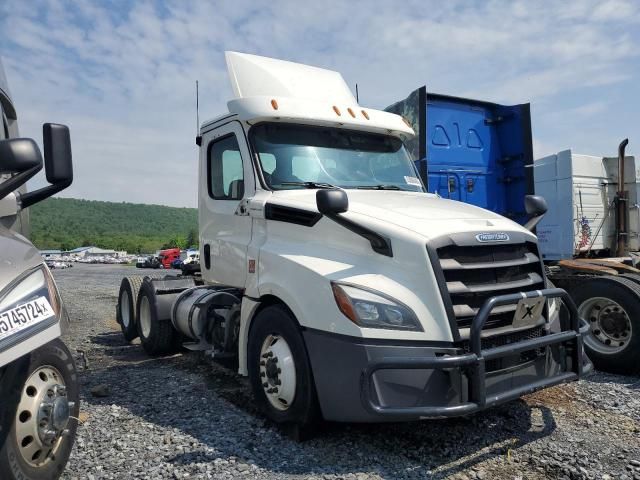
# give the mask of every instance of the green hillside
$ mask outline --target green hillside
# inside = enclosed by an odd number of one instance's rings
[[[197,209],[168,207],[167,206],[109,202],[64,198],[50,198],[31,207],[31,239],[39,249],[57,249],[68,250],[76,247],[93,245],[99,247],[127,251],[131,253],[150,252],[170,246],[188,247],[197,242]]]

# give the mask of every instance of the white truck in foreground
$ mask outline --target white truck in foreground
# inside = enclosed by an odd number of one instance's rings
[[[59,478],[67,462],[74,442],[79,408],[79,394],[74,359],[60,337],[69,320],[52,275],[39,252],[28,239],[28,207],[69,186],[73,179],[70,136],[67,126],[46,123],[43,127],[44,161],[47,180],[51,185],[28,193],[23,185],[43,168],[43,160],[37,144],[31,138],[18,138],[17,115],[0,61],[0,480],[34,480]]]
[[[200,147],[199,174],[199,212],[201,280],[185,277],[128,277],[122,280],[116,314],[127,339],[139,336],[144,350],[157,355],[182,346],[223,357],[236,356],[239,374],[248,375],[259,407],[273,421],[307,426],[320,417],[333,421],[376,422],[458,416],[473,413],[546,387],[578,379],[592,367],[581,345],[587,328],[566,292],[548,285],[534,236],[528,229],[489,211],[427,193],[402,142],[415,134],[399,115],[360,107],[338,72],[256,56],[229,52],[226,57],[235,98],[227,104],[230,112],[202,125],[196,142]],[[526,198],[532,228],[547,208],[540,197]]]

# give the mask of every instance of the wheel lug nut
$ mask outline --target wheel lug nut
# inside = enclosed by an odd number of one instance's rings
[[[260,364],[260,366],[264,366],[267,364],[263,361],[261,361]]]
[[[279,374],[283,372],[282,371],[279,367],[277,370],[278,375]]]
[[[260,375],[261,377],[265,377],[266,376],[265,372],[261,372]]]

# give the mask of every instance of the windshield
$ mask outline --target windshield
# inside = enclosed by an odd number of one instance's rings
[[[318,188],[327,187],[388,189],[414,191],[424,191],[412,161],[400,140],[391,136],[334,128],[269,123],[255,126],[250,130],[253,146],[258,155],[266,183],[274,190],[300,188]]]

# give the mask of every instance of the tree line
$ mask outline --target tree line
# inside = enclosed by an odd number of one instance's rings
[[[31,239],[37,248],[68,250],[82,246],[95,246],[106,249],[125,250],[130,253],[148,253],[164,248],[187,248],[198,244],[197,208],[181,208],[153,205],[97,201],[67,198],[50,198],[30,208]]]

